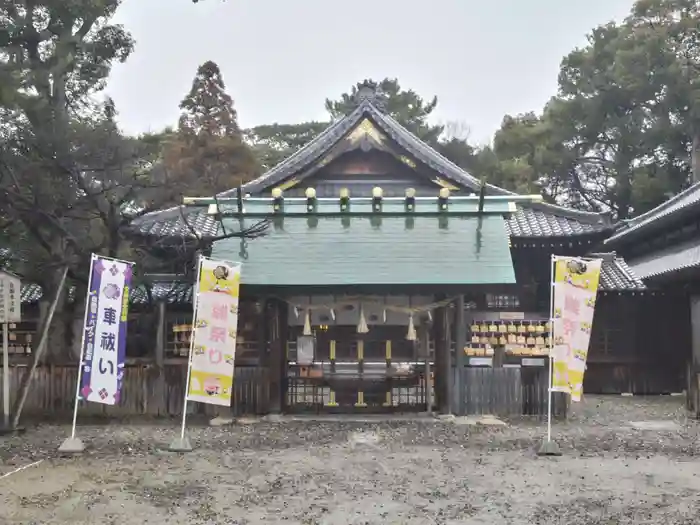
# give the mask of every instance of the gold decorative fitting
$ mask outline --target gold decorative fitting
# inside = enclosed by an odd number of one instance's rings
[[[382,204],[381,202],[383,194],[382,188],[377,186],[372,189],[373,202],[372,207],[373,207],[373,211],[377,212],[381,211]]]
[[[295,178],[293,178],[281,184],[280,184],[279,188],[283,191],[285,191],[295,186],[299,181]]]
[[[444,187],[440,189],[439,194],[438,202],[440,211],[447,211],[448,207],[448,200],[450,193],[450,189]]]
[[[407,188],[405,191],[405,207],[407,211],[414,211],[415,207],[415,200],[416,192],[415,188]]]
[[[453,184],[439,177],[436,177],[433,182],[434,182],[438,185],[444,188],[446,188],[452,191],[457,191],[459,188]]]
[[[315,210],[316,206],[316,189],[310,187],[305,190],[305,194],[307,198],[307,211],[311,212]]]
[[[278,187],[272,189],[273,203],[273,211],[278,212],[282,209],[283,203],[283,190]]]
[[[365,118],[360,123],[348,136],[348,140],[352,143],[356,143],[366,137],[370,138],[376,142],[381,144],[384,140],[384,135],[373,125],[371,121]]]
[[[403,155],[399,157],[400,160],[407,165],[412,168],[416,168],[416,164],[413,160],[408,157],[404,155]]]
[[[350,194],[348,188],[342,188],[340,191],[340,210],[344,212],[348,210],[349,206],[349,202]]]

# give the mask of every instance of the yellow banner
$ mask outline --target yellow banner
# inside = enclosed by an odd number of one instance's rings
[[[241,264],[203,259],[201,263],[195,298],[193,337],[193,349],[191,359],[190,382],[188,386],[188,400],[230,407],[232,395],[238,318],[238,310]]]
[[[553,341],[553,371],[552,390],[570,393],[573,401],[580,401],[592,326],[602,261],[598,259],[592,260],[564,257],[556,257],[554,264],[552,335]]]

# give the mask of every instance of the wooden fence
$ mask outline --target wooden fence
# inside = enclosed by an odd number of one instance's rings
[[[548,376],[546,368],[481,368],[457,367],[454,372],[462,377],[457,378],[453,392],[453,409],[457,415],[495,415],[508,417],[525,415],[530,416],[543,416],[547,415],[548,387],[547,382]],[[553,401],[553,414],[558,417],[566,417],[566,401],[562,396],[555,394]]]
[[[120,403],[113,406],[94,403],[83,403],[79,411],[83,415],[115,417],[136,415],[173,416],[182,414],[187,367],[185,363],[166,363],[160,370],[154,363],[127,364]],[[36,369],[23,412],[29,416],[48,416],[69,414],[73,408],[78,368],[74,365],[45,365]],[[269,392],[268,369],[260,367],[235,367],[234,398],[231,409],[235,415],[268,413]],[[10,365],[10,377],[11,407],[14,402],[24,375],[29,370],[26,365]],[[212,414],[217,412],[217,406],[189,403],[193,411]],[[0,387],[0,403],[2,399],[2,391]]]

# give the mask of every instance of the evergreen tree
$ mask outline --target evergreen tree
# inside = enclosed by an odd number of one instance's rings
[[[166,148],[165,165],[169,180],[174,192],[173,199],[178,201],[181,195],[198,196],[210,196],[235,187],[252,179],[257,175],[258,169],[255,159],[242,137],[232,99],[228,94],[218,65],[210,60],[199,67],[189,92],[179,105],[182,111],[177,132]]]

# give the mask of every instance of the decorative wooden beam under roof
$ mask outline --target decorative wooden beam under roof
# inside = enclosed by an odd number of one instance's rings
[[[306,198],[284,198],[280,189],[271,197],[247,197],[240,200],[233,198],[184,198],[183,203],[187,206],[206,208],[207,214],[222,217],[272,217],[276,215],[293,216],[305,216],[312,214],[319,216],[354,215],[375,215],[380,214],[384,216],[397,215],[475,215],[488,214],[509,215],[517,211],[516,203],[537,202],[543,198],[539,195],[489,196],[451,196],[448,189],[443,188],[436,197],[416,197],[411,188],[406,189],[406,197],[383,197],[381,188],[376,186],[373,197],[352,197],[343,194],[338,198],[316,198],[314,188],[308,188]]]

